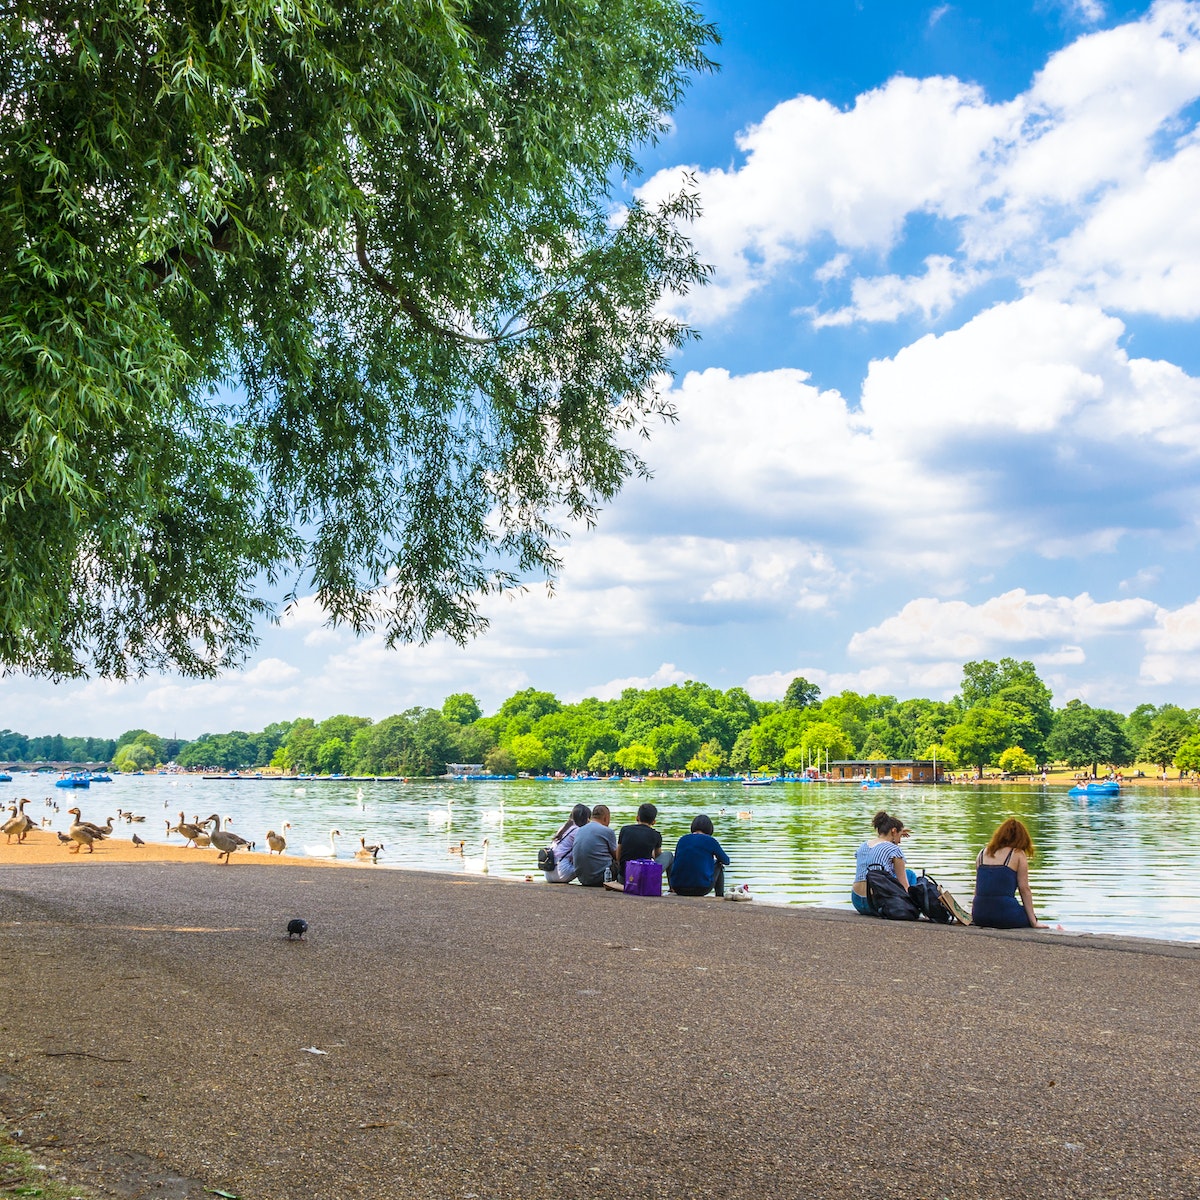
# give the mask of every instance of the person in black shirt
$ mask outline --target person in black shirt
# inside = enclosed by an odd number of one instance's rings
[[[618,836],[618,878],[624,884],[626,863],[636,859],[651,859],[657,861],[663,866],[664,874],[669,878],[673,855],[671,851],[662,852],[662,836],[654,827],[657,817],[657,809],[654,804],[647,802],[638,806],[636,823],[622,827]]]

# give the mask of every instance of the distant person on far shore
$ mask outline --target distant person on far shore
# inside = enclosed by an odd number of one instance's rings
[[[858,848],[855,857],[856,871],[850,899],[856,911],[864,915],[875,915],[867,899],[866,879],[869,866],[878,865],[891,871],[899,882],[907,888],[917,881],[916,873],[907,867],[901,845],[902,839],[910,835],[902,820],[880,809],[871,821],[877,835],[864,841]]]
[[[657,817],[657,808],[653,803],[645,802],[639,806],[636,816],[636,823],[623,826],[618,834],[617,847],[619,879],[624,884],[626,867],[629,862],[636,859],[646,859],[658,862],[662,865],[664,874],[669,879],[674,856],[671,851],[662,851],[662,835],[654,827]]]
[[[670,890],[681,896],[702,896],[711,891],[719,898],[724,896],[724,867],[730,864],[730,859],[713,834],[713,824],[707,814],[699,814],[692,820],[689,833],[680,838],[676,845],[670,877]]]
[[[971,914],[973,925],[995,928],[1048,928],[1037,917],[1032,898],[1028,875],[1029,861],[1035,852],[1029,831],[1019,819],[1009,817],[999,826],[977,858],[976,888]]]
[[[591,818],[591,810],[587,805],[580,803],[574,806],[568,819],[559,829],[551,839],[550,848],[554,857],[555,866],[553,871],[544,872],[545,880],[550,883],[569,883],[577,876],[573,856],[575,839],[580,828],[586,825]]]
[[[608,806],[599,803],[593,808],[590,822],[578,831],[575,837],[573,855],[579,884],[586,887],[602,887],[605,881],[604,874],[607,867],[612,878],[616,871],[617,842],[615,833],[609,827],[611,815]]]

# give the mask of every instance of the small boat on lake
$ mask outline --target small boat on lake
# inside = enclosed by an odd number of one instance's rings
[[[0,782],[12,782],[13,779],[12,775],[6,772],[0,772]]]
[[[1114,796],[1119,795],[1120,785],[1116,780],[1108,780],[1076,785],[1069,790],[1068,794],[1072,796]]]
[[[80,773],[73,773],[57,780],[54,786],[64,788],[86,788],[90,787],[91,779],[87,775]]]

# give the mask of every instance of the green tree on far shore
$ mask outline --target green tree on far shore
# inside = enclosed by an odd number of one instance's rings
[[[1159,710],[1139,748],[1139,756],[1142,760],[1156,764],[1163,773],[1173,762],[1183,743],[1197,731],[1196,723],[1184,709],[1174,705],[1163,705]]]
[[[113,768],[122,772],[130,772],[138,770],[146,770],[156,766],[159,760],[154,748],[143,742],[131,742],[121,747],[113,757]]]
[[[703,775],[714,775],[719,774],[725,765],[725,755],[718,741],[711,740],[702,744],[695,754],[685,765],[685,769],[690,772]]]
[[[1200,771],[1200,733],[1194,733],[1184,740],[1179,747],[1174,758],[1174,764],[1182,773]]]
[[[637,773],[656,769],[659,765],[656,753],[651,746],[638,743],[633,743],[628,746],[621,748],[613,754],[613,761],[626,772]]]
[[[1096,709],[1075,698],[1055,715],[1054,726],[1046,744],[1046,754],[1052,760],[1065,762],[1070,768],[1089,767],[1094,777],[1101,762],[1114,767],[1128,765],[1133,761],[1133,752],[1125,731],[1125,724],[1120,715],[1108,710]]]
[[[1004,774],[1025,775],[1033,774],[1037,769],[1037,761],[1025,751],[1019,747],[1009,747],[999,754],[998,765]]]
[[[444,699],[441,710],[446,719],[460,725],[467,726],[478,720],[483,714],[476,698],[471,693],[463,692],[449,695]]]
[[[811,707],[818,703],[822,690],[815,684],[811,683],[802,676],[795,676],[788,684],[781,706],[786,709],[802,709]]]

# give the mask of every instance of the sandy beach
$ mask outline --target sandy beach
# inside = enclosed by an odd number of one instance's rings
[[[34,829],[28,833],[24,843],[13,842],[8,844],[0,837],[0,866],[61,864],[170,862],[175,863],[218,863],[218,851],[211,847],[188,847],[177,834],[175,844],[149,842],[137,847],[130,838],[136,827],[122,826],[111,836],[95,842],[90,853],[86,846],[75,853],[73,847],[62,844],[54,831]],[[323,867],[362,867],[369,870],[373,864],[344,859],[338,861],[298,856],[294,854],[272,855],[265,848],[254,851],[240,850],[230,856],[229,865],[236,866],[269,863],[285,866]],[[72,818],[67,817],[63,828]]]

